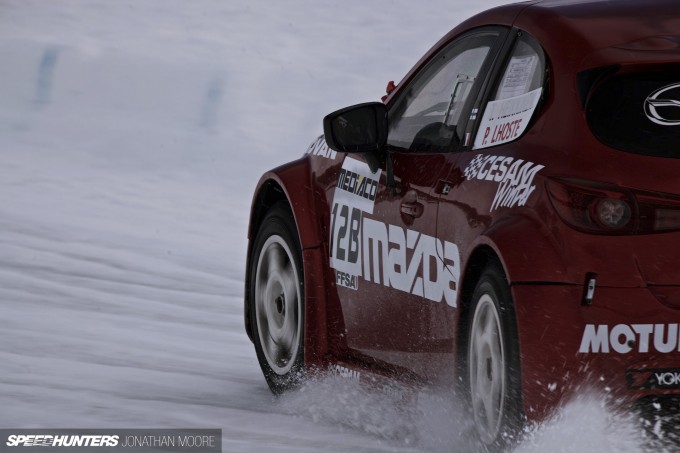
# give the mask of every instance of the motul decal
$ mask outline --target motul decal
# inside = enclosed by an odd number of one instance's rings
[[[668,353],[680,351],[679,324],[618,324],[614,326],[587,324],[584,329],[579,353],[611,353],[626,354],[631,352],[644,353],[654,352],[659,353]]]
[[[499,183],[498,188],[490,209],[492,211],[502,207],[524,206],[535,189],[533,182],[535,176],[544,166],[539,164],[510,157],[487,155],[477,155],[468,165],[463,172],[467,180],[484,180]]]
[[[336,270],[336,285],[358,290],[359,278],[437,302],[445,301],[451,307],[455,308],[460,274],[459,251],[457,245],[419,232],[367,218],[367,213],[372,215],[381,171],[372,174],[366,163],[346,157],[336,185],[330,219],[330,266]]]

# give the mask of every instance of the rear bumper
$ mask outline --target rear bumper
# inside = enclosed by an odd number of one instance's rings
[[[616,288],[598,287],[591,305],[583,305],[584,287],[576,285],[516,285],[512,287],[516,310],[520,345],[522,386],[525,413],[530,420],[540,420],[549,414],[551,410],[575,395],[587,391],[603,392],[619,403],[628,404],[651,395],[680,395],[680,311],[660,302],[648,288]]]

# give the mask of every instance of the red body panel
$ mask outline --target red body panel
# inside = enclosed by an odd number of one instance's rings
[[[680,63],[680,40],[657,37],[680,36],[680,4],[675,0],[631,1],[607,2],[545,0],[501,7],[473,17],[452,30],[421,59],[384,101],[389,105],[442,47],[467,30],[490,24],[514,27],[536,38],[546,52],[549,75],[544,98],[527,132],[520,139],[490,148],[453,153],[393,153],[397,192],[388,189],[386,163],[381,163],[375,198],[358,210],[342,212],[339,182],[347,170],[366,178],[361,169],[369,166],[364,156],[331,152],[320,138],[304,158],[263,175],[253,203],[250,239],[254,238],[264,189],[274,183],[292,207],[303,250],[306,310],[305,327],[306,364],[310,367],[339,363],[359,369],[414,376],[425,381],[451,384],[456,378],[457,351],[469,275],[474,275],[473,261],[480,250],[488,250],[501,261],[511,286],[519,333],[523,403],[528,419],[539,419],[576,390],[589,385],[632,400],[651,394],[680,393],[679,389],[651,389],[643,382],[653,370],[680,369],[680,343],[668,336],[680,323],[680,232],[631,235],[588,234],[567,225],[554,209],[546,186],[551,178],[575,178],[660,194],[680,195],[680,159],[658,158],[623,152],[606,146],[593,135],[584,114],[578,78],[581,71],[600,67]],[[530,174],[527,203],[493,207],[502,189],[492,175],[502,165],[521,160]],[[587,275],[598,279],[592,304],[583,303]],[[358,274],[336,270],[352,267],[350,255],[358,251]],[[362,243],[354,243],[348,230],[362,228]],[[654,341],[661,345],[676,342],[665,352],[659,352]],[[415,262],[413,275],[406,271]]]

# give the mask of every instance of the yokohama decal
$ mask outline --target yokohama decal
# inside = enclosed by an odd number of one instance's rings
[[[633,369],[627,371],[626,376],[629,388],[637,390],[654,389],[676,389],[680,388],[680,369]]]
[[[644,353],[669,353],[680,351],[680,329],[678,324],[619,324],[614,326],[589,324],[585,326],[579,351],[581,353],[610,353],[626,354],[631,352]]]
[[[366,217],[366,213],[372,215],[381,172],[371,173],[366,163],[346,157],[336,185],[331,214],[330,249],[330,264],[336,271],[336,284],[355,290],[359,288],[358,278],[428,299],[435,302],[445,301],[450,307],[455,307],[460,274],[459,251],[456,245],[416,231],[385,223]]]
[[[544,166],[512,157],[498,156],[489,156],[477,155],[468,165],[463,172],[467,180],[482,180],[498,182],[498,189],[490,209],[492,211],[500,207],[524,206],[535,189],[533,182],[535,176]]]

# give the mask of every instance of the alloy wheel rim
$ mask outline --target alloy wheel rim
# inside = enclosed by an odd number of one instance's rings
[[[281,236],[272,235],[266,241],[262,247],[257,263],[255,283],[255,306],[259,339],[263,352],[268,364],[276,374],[284,375],[290,371],[295,361],[299,348],[301,333],[301,301],[297,269],[289,246]]]
[[[477,430],[483,442],[488,445],[494,442],[499,434],[503,416],[506,386],[505,377],[505,361],[500,320],[495,304],[489,294],[483,294],[478,301],[473,320],[469,352],[470,387],[473,413]]]

